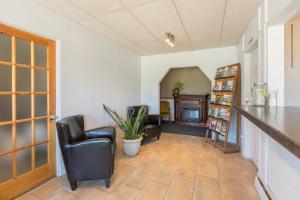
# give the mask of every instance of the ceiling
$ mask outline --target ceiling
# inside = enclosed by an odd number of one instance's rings
[[[255,12],[258,6],[259,0],[35,0],[40,4],[74,21],[119,45],[138,55],[148,55],[212,48],[239,44],[238,43],[245,29]],[[176,44],[173,48],[164,43],[166,31],[174,34],[176,39]]]

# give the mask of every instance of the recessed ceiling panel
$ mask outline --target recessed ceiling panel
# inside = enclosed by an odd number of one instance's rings
[[[130,42],[124,38],[122,37],[118,34],[111,30],[101,23],[95,19],[91,18],[90,19],[84,20],[79,21],[79,23],[91,30],[103,36],[108,39],[117,43],[122,46],[124,46],[130,44]]]
[[[89,15],[94,16],[102,15],[116,10],[120,10],[124,8],[123,7],[121,3],[117,0],[68,0],[73,4],[77,6],[77,7],[82,9],[88,13]]]
[[[85,12],[78,8],[72,5],[66,1],[64,0],[35,0],[39,3],[45,7],[46,7],[52,10],[57,13],[75,21],[82,19],[88,18],[89,17]]]
[[[174,5],[171,0],[158,0],[158,1],[140,6],[135,7],[131,9],[133,13],[147,28],[149,30],[163,43],[166,37],[164,33],[169,32],[175,35],[176,39],[176,45],[182,45],[189,48],[189,41],[187,36],[184,31],[183,27],[177,14]]]
[[[245,30],[245,28],[243,27],[237,27],[239,28],[228,29],[224,30],[221,39],[220,44],[221,46],[234,45],[238,44]]]
[[[105,24],[109,27],[123,36],[130,41],[137,43],[143,43],[152,42],[156,41],[154,37],[139,23],[135,17],[131,15],[128,11],[119,11],[121,12],[117,12],[103,16],[97,17],[97,19]]]
[[[188,4],[186,0],[175,0],[175,2],[178,8],[180,14],[187,30],[193,34],[201,33],[204,29],[204,31],[211,30],[220,30],[221,28],[222,19],[224,11],[225,0],[189,0]]]
[[[259,2],[259,0],[228,0],[225,18],[224,23],[224,29],[239,27],[248,25],[255,13],[257,9]]]

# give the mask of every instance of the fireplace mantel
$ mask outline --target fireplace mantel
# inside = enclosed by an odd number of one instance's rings
[[[200,94],[198,95],[179,95],[174,97],[175,107],[175,122],[178,124],[190,125],[199,126],[205,126],[205,123],[207,119],[208,100],[209,94]]]

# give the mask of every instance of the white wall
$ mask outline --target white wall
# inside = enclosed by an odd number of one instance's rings
[[[75,114],[84,114],[86,117],[86,128],[91,128],[105,124],[110,123],[109,118],[105,116],[102,107],[102,103],[105,103],[117,111],[125,113],[125,109],[129,105],[140,103],[140,57],[136,56],[124,49],[91,32],[79,25],[45,8],[30,0],[0,0],[0,22],[50,38],[55,40],[60,41],[61,47],[58,62],[58,82],[57,92],[62,95],[58,100],[57,108],[62,117]],[[62,163],[58,159],[58,165]]]
[[[160,92],[159,90],[160,82],[164,76],[170,68],[186,67],[197,66],[203,71],[210,80],[213,80],[215,72],[217,68],[223,66],[236,63],[238,62],[237,50],[236,46],[228,47],[186,52],[167,54],[156,55],[152,56],[145,56],[141,58],[141,102],[144,104],[149,105],[149,113],[159,113],[159,98]]]

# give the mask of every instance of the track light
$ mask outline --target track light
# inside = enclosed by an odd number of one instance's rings
[[[169,46],[174,47],[175,45],[175,37],[172,33],[168,32],[166,32],[166,40],[165,41]]]

